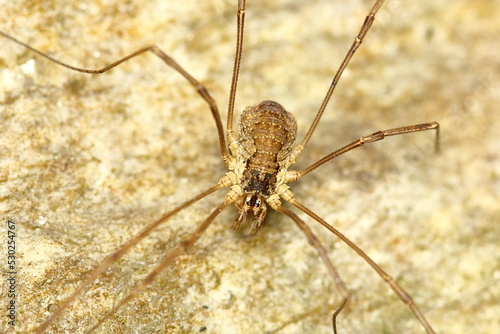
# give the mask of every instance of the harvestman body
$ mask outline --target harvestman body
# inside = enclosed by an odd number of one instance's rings
[[[219,181],[216,186],[210,188],[164,215],[130,240],[117,251],[109,256],[82,282],[78,288],[35,332],[43,333],[81,292],[102,273],[155,228],[170,217],[202,198],[222,188],[230,187],[223,202],[211,213],[192,235],[169,253],[164,259],[148,276],[138,283],[130,294],[121,301],[88,332],[93,331],[148,285],[177,257],[187,252],[204,232],[218,214],[233,202],[239,212],[232,227],[237,230],[245,223],[248,213],[255,216],[250,228],[250,234],[255,236],[265,218],[268,206],[290,217],[304,233],[325,264],[343,298],[343,302],[333,315],[333,329],[336,334],[336,318],[349,300],[348,290],[328,257],[327,252],[307,225],[294,213],[281,205],[281,200],[285,200],[324,226],[341,239],[367,261],[370,266],[387,282],[405,304],[409,306],[428,334],[435,332],[411,298],[401,287],[358,247],[337,230],[297,200],[287,184],[293,182],[334,158],[357,147],[395,135],[428,130],[436,130],[436,150],[438,146],[439,125],[435,122],[425,123],[379,131],[359,139],[329,154],[310,166],[300,171],[288,170],[298,158],[311,137],[344,70],[370,28],[378,11],[384,0],[377,0],[372,8],[335,76],[314,120],[305,137],[299,145],[293,147],[297,130],[297,124],[293,115],[285,110],[279,103],[272,101],[264,101],[244,109],[239,124],[239,137],[233,132],[233,111],[242,50],[245,9],[245,0],[239,0],[237,16],[238,20],[236,53],[229,101],[227,125],[227,145],[217,105],[204,86],[195,79],[177,63],[155,45],[143,48],[99,70],[88,70],[67,65],[25,44],[2,32],[1,35],[21,45],[62,66],[85,73],[102,73],[134,57],[147,51],[154,53],[188,80],[209,106],[217,127],[221,154],[228,171]]]

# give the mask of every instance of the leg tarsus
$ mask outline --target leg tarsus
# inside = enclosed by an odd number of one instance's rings
[[[405,304],[407,304],[428,334],[435,334],[435,332],[423,314],[407,292],[389,275],[359,247],[340,232],[308,208],[303,205],[295,199],[293,199],[292,204],[322,225],[344,242],[367,262],[392,289]]]
[[[70,65],[58,60],[39,50],[34,48],[27,44],[22,42],[6,33],[0,31],[0,35],[14,42],[59,65],[75,71],[90,74],[101,74],[139,55],[147,52],[151,52],[163,60],[167,65],[171,67],[183,76],[194,88],[197,92],[205,101],[208,104],[215,122],[218,134],[220,149],[223,160],[228,160],[228,154],[226,146],[224,131],[222,126],[220,114],[216,103],[205,87],[197,80],[193,77],[182,67],[156,45],[150,45],[142,48],[110,64],[99,69],[86,69]]]
[[[398,135],[429,130],[436,130],[436,137],[435,148],[438,153],[439,149],[439,123],[435,122],[428,122],[430,123],[425,123],[401,127],[378,131],[366,136],[364,136],[353,142],[329,154],[308,167],[296,173],[299,175],[296,179],[297,179],[307,174],[331,160],[341,155],[365,144],[370,143],[384,139],[390,136]]]
[[[337,334],[336,321],[337,317],[347,304],[350,299],[350,297],[346,297],[348,298],[345,298],[339,308],[333,313],[332,318],[332,325],[334,333],[335,334]]]
[[[336,268],[328,257],[326,250],[312,231],[307,224],[294,213],[291,211],[273,202],[273,209],[274,209],[290,217],[307,237],[309,244],[315,248],[326,267],[337,288],[343,299],[342,303],[332,316],[332,324],[334,333],[337,334],[336,323],[336,319],[337,317],[347,304],[350,299],[350,294],[346,286]],[[290,193],[288,197],[293,198]]]

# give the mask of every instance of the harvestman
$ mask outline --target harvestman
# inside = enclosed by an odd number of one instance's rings
[[[312,211],[300,203],[289,188],[288,183],[295,181],[336,157],[362,145],[384,139],[385,137],[427,130],[436,130],[436,150],[439,150],[439,123],[432,122],[383,130],[363,137],[327,155],[315,163],[300,171],[287,170],[299,157],[314,131],[344,70],[373,23],[376,14],[385,0],[377,0],[370,11],[352,45],[335,75],[323,101],[308,131],[300,144],[293,146],[296,135],[297,126],[294,116],[274,101],[264,101],[244,109],[239,123],[240,129],[239,137],[233,132],[233,112],[242,51],[245,1],[239,0],[237,15],[237,43],[227,116],[227,145],[217,105],[207,89],[176,62],[155,45],[143,48],[99,70],[90,70],[71,66],[61,62],[2,32],[1,35],[62,66],[76,71],[93,74],[103,73],[120,64],[145,52],[152,52],[187,79],[209,106],[217,127],[221,156],[228,171],[215,185],[170,211],[146,228],[138,235],[131,239],[118,250],[106,258],[102,262],[35,332],[42,333],[52,324],[84,289],[142,239],[170,217],[194,203],[219,189],[230,187],[223,201],[188,238],[170,252],[154,270],[134,287],[134,289],[88,332],[93,331],[136,295],[147,287],[174,259],[187,252],[200,237],[219,213],[232,203],[237,207],[238,214],[232,227],[237,230],[245,223],[247,214],[251,213],[255,218],[250,227],[250,234],[255,236],[266,216],[267,206],[290,217],[299,227],[320,256],[343,298],[341,305],[334,313],[332,319],[334,332],[336,333],[336,319],[351,297],[346,287],[329,258],[325,249],[311,230],[296,214],[281,205],[281,200],[287,201],[329,230],[360,255],[389,285],[404,303],[408,305],[428,334],[435,332],[410,296],[364,252],[337,230]]]

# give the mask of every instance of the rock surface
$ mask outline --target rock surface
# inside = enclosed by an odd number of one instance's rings
[[[500,0],[428,1],[388,1],[339,84],[326,113],[297,165],[298,170],[353,140],[381,129],[432,121],[441,122],[441,154],[433,154],[433,132],[401,136],[364,147],[336,159],[291,186],[296,197],[358,244],[411,294],[438,333],[499,333],[500,265],[498,236],[500,232],[500,142],[498,138],[500,87],[498,51]],[[104,75],[91,76],[66,70],[0,37],[1,197],[1,246],[5,247],[7,218],[17,223],[18,296],[17,333],[36,328],[102,259],[167,210],[214,184],[225,173],[218,151],[216,130],[206,105],[183,78],[152,55],[142,55]],[[96,332],[101,333],[284,333],[331,333],[331,315],[340,299],[316,253],[290,219],[271,213],[257,237],[247,237],[247,228],[236,232],[230,228],[236,213],[232,207],[221,214],[192,250],[177,260],[147,289]],[[0,29],[72,65],[96,69],[149,43],[156,43],[210,89],[225,119],[235,40],[236,1],[92,1],[64,7],[57,1],[32,1],[25,5],[1,0],[0,5],[4,14]],[[344,1],[248,0],[244,51],[236,109],[267,99],[276,100],[297,116],[300,138],[305,134],[337,68],[368,11],[371,1]],[[196,227],[223,198],[223,190],[176,215],[97,280],[51,328],[50,333],[83,333],[108,311],[176,245]],[[354,297],[339,319],[339,333],[424,333],[415,317],[363,260],[321,227],[303,216],[321,239]],[[2,320],[0,332],[15,332]],[[4,310],[4,285],[0,304]]]

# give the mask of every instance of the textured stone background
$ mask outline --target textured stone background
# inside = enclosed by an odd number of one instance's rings
[[[297,197],[358,244],[412,295],[438,333],[499,333],[500,295],[500,208],[499,73],[500,0],[387,1],[366,41],[354,58],[297,168],[303,168],[344,144],[377,130],[435,120],[442,124],[442,154],[435,155],[432,148],[433,132],[402,136],[364,147],[341,157],[292,185]],[[1,246],[6,246],[5,219],[16,221],[19,269],[18,332],[24,332],[40,324],[102,259],[162,213],[214,184],[224,171],[218,151],[215,127],[206,106],[183,79],[152,55],[144,55],[102,76],[91,76],[70,72],[0,37],[0,114],[2,128],[0,174]],[[155,283],[100,329],[99,333],[195,333],[206,327],[206,333],[331,333],[330,317],[340,299],[315,252],[290,220],[272,213],[256,238],[230,229],[236,212],[232,207],[221,214],[192,251],[178,259]],[[95,69],[148,43],[156,43],[205,84],[225,114],[234,50],[236,1],[92,1],[67,5],[56,1],[2,1],[0,29],[71,64]],[[335,71],[369,9],[371,1],[341,1],[257,0],[248,2],[245,48],[236,109],[266,99],[275,99],[297,116],[300,139],[305,134]],[[104,274],[51,328],[50,333],[82,333],[116,303],[222,200],[223,190],[177,215]],[[423,333],[417,319],[365,262],[328,232],[307,219],[327,248],[354,297],[339,319],[339,333]],[[11,331],[2,319],[0,332]]]

